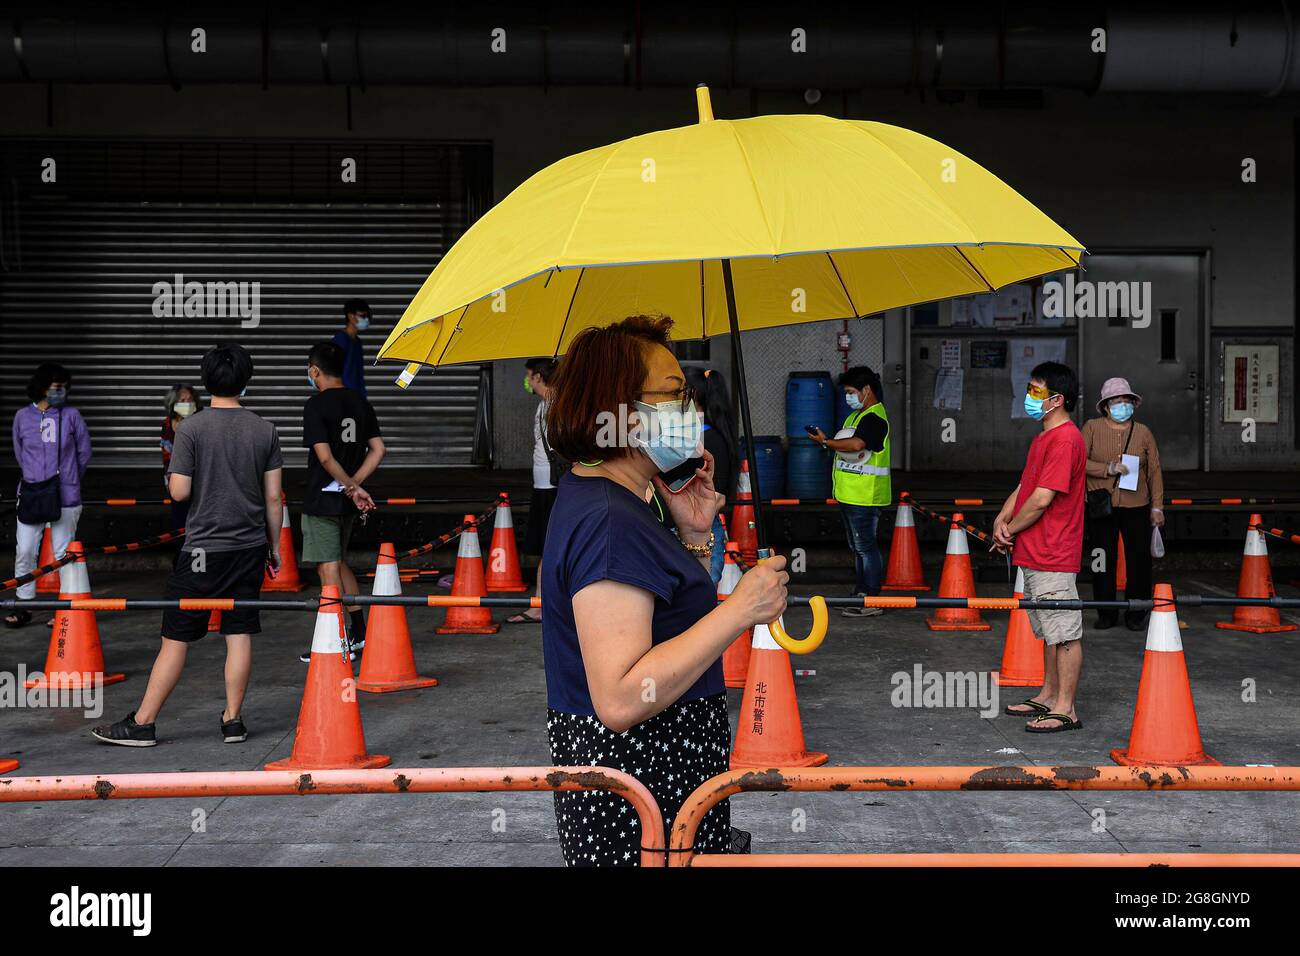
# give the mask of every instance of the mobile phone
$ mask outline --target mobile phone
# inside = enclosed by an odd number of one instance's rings
[[[676,494],[684,490],[696,477],[696,470],[705,466],[705,461],[703,457],[694,457],[660,476],[670,492]]]
[[[269,554],[266,560],[266,571],[270,578],[274,579],[278,576],[279,568],[279,564],[274,562],[271,556]]]
[[[816,434],[819,430],[815,425],[807,425],[803,426],[810,436]]]

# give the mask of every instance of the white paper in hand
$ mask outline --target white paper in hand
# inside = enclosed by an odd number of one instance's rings
[[[342,492],[344,489],[340,482],[336,480],[333,480],[321,489],[322,492]]]
[[[1128,473],[1120,476],[1118,483],[1119,489],[1134,491],[1137,487],[1140,463],[1138,455],[1122,454],[1122,462],[1128,469]]]

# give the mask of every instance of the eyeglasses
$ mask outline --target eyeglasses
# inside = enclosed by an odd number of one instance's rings
[[[1026,394],[1037,400],[1044,401],[1053,395],[1058,395],[1059,393],[1050,391],[1046,386],[1036,386],[1031,383],[1027,385]]]
[[[676,399],[682,412],[686,412],[698,396],[697,390],[689,385],[676,390],[646,390],[639,393],[638,397],[647,396],[668,396],[668,400],[660,397],[659,402]]]

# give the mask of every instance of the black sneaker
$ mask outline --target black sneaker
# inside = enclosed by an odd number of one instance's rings
[[[247,739],[248,733],[241,717],[237,717],[229,721],[221,719],[221,732],[225,743],[233,743],[242,742]]]
[[[154,724],[141,725],[135,722],[135,712],[131,712],[122,720],[109,725],[103,725],[92,730],[92,736],[104,743],[132,747],[151,747],[157,744]]]

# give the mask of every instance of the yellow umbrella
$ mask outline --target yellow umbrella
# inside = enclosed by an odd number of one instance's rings
[[[433,366],[562,353],[576,333],[638,312],[672,315],[675,335],[687,338],[731,333],[749,460],[755,459],[739,330],[875,314],[888,309],[999,288],[1029,278],[1077,266],[1084,249],[1076,240],[1011,188],[969,158],[926,136],[887,124],[803,114],[714,121],[707,88],[699,87],[699,124],[650,133],[565,158],[532,176],[473,225],[432,272],[379,352],[378,358],[409,362],[398,383],[405,387],[422,364]],[[752,474],[759,547],[766,544],[757,474]],[[824,603],[813,616],[824,623]]]

